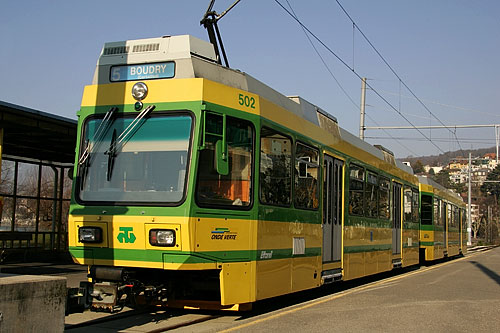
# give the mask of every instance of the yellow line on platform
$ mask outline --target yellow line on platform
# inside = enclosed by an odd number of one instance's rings
[[[222,333],[231,332],[264,322],[273,319],[318,305],[324,303],[358,292],[383,284],[391,282],[407,277],[422,273],[441,267],[467,259],[468,259],[482,253],[487,252],[486,251],[476,253],[457,259],[443,263],[435,265],[413,272],[386,279],[363,286],[359,287],[322,299],[288,310],[263,318],[247,323],[234,327],[225,330],[219,331]]]

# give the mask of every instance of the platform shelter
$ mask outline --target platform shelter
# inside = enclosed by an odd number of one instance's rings
[[[68,175],[74,161],[77,121],[48,113],[0,101],[0,263],[11,253],[18,252],[67,251],[67,220],[72,182]]]

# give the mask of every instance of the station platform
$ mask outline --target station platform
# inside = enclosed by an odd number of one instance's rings
[[[64,330],[67,287],[66,289],[66,279],[62,277],[31,275],[20,275],[0,273],[0,332],[58,332]]]
[[[349,289],[335,292],[329,295],[250,318],[241,320],[226,328],[223,332],[274,332],[278,331],[293,332],[311,331],[316,332],[334,331],[345,332],[498,332],[500,327],[500,248],[481,247],[463,257],[419,267],[401,274],[359,285]]]
[[[66,278],[67,287],[78,287],[80,281],[83,281],[87,279],[87,267],[68,263],[64,261],[63,263],[57,262],[32,262],[20,263],[0,264],[0,273],[4,274],[27,275],[38,275],[60,277]]]
[[[371,278],[363,281],[345,282],[329,285],[322,289],[295,294],[258,302],[250,313],[211,313],[168,309],[152,312],[140,313],[127,309],[117,314],[86,312],[65,317],[65,330],[77,332],[99,331],[106,332],[118,331],[141,332],[160,331],[164,329],[181,332],[211,332],[215,331],[234,332],[265,332],[286,331],[293,332],[316,331],[346,331],[399,332],[456,331],[497,332],[500,325],[500,248],[478,247],[464,257],[413,268],[379,278]],[[87,267],[71,264],[34,262],[0,265],[0,273],[17,274],[41,274],[51,277],[66,277],[68,287],[77,287],[86,277]]]

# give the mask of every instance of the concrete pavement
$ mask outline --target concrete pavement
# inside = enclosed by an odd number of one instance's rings
[[[241,332],[318,332],[322,331],[335,332],[464,332],[500,332],[500,248],[495,248],[489,251],[478,253],[444,263],[418,269],[411,272],[364,285],[271,313],[246,319],[226,330]]]

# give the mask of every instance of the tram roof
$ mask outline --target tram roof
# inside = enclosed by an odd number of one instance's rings
[[[235,69],[224,67],[217,63],[213,46],[208,42],[189,35],[180,35],[106,43],[103,48],[94,73],[93,84],[107,84],[116,81],[120,81],[121,71],[127,65],[131,66],[145,64],[164,64],[175,60],[176,64],[171,78],[181,79],[188,78],[203,78],[235,88],[253,93],[322,128],[352,145],[412,175],[414,170],[394,158],[393,153],[384,148],[372,146],[338,126],[337,119],[317,106],[298,96],[286,96],[282,94],[246,73]],[[118,78],[113,78],[110,74],[114,67]],[[129,80],[137,76],[133,76]]]
[[[456,199],[461,202],[463,202],[463,200],[461,196],[457,193],[452,190],[445,187],[435,181],[429,177],[421,175],[419,175],[418,178],[420,183],[424,184],[429,185],[437,189],[438,189],[444,193],[446,193],[452,197],[452,198]]]
[[[1,101],[0,102],[0,127],[4,130],[3,139],[3,145],[2,154],[10,156],[51,162],[56,163],[73,163],[75,151],[77,126],[77,121],[37,110]]]

